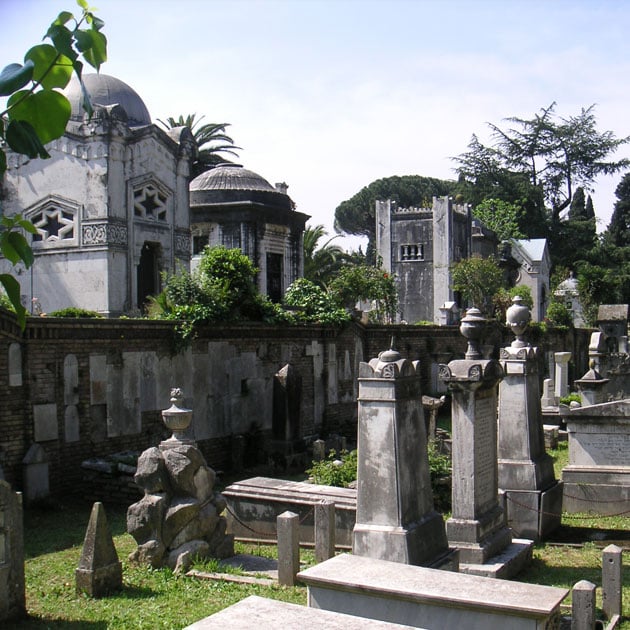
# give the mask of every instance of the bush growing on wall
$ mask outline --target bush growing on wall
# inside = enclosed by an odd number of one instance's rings
[[[237,249],[230,249],[221,246],[205,249],[198,268],[193,274],[183,270],[176,274],[164,276],[164,289],[159,295],[151,298],[149,313],[150,318],[177,320],[182,321],[177,331],[181,341],[187,342],[193,335],[195,325],[220,322],[260,321],[281,323],[285,321],[284,312],[281,307],[272,303],[267,297],[260,294],[255,283],[255,276],[258,271],[247,256]]]

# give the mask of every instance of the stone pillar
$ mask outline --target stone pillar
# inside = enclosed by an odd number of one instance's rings
[[[571,630],[592,630],[595,628],[596,612],[596,585],[586,580],[582,580],[574,585],[572,592],[572,611]]]
[[[495,563],[496,568],[490,569],[486,564],[493,557],[507,552],[513,540],[498,495],[497,441],[497,386],[504,375],[499,361],[482,359],[478,344],[485,322],[477,308],[472,308],[461,322],[460,331],[468,340],[468,348],[464,360],[455,360],[441,367],[441,378],[448,384],[452,399],[452,517],[445,523],[449,544],[460,550],[460,571],[495,577],[508,577],[522,567],[523,563],[510,562],[511,568]],[[515,556],[525,561],[531,550],[531,541],[528,546],[518,550]]]
[[[616,616],[621,616],[622,612],[623,559],[622,552],[622,548],[612,544],[606,547],[603,551],[602,562],[602,608],[607,619],[611,620]]]
[[[582,406],[594,405],[606,402],[606,386],[610,379],[603,378],[599,372],[595,368],[593,363],[590,369],[582,378],[574,381],[581,395]]]
[[[545,379],[543,382],[543,393],[541,399],[541,408],[550,408],[557,407],[558,402],[556,398],[555,393],[554,383],[553,379]]]
[[[568,395],[569,391],[568,382],[568,372],[569,366],[568,366],[571,356],[571,352],[554,352],[555,368],[555,393],[558,398],[560,398]]]
[[[6,481],[0,480],[0,627],[13,627],[5,621],[18,620],[26,615],[23,526],[23,510],[21,493],[12,491],[11,487]]]
[[[296,576],[299,571],[299,515],[290,511],[286,511],[277,517],[277,539],[278,561],[278,580],[280,585],[289,586],[294,586],[296,581]]]
[[[507,312],[507,322],[518,337],[510,346],[501,349],[500,355],[504,376],[499,386],[498,431],[498,465],[499,487],[506,497],[505,506],[508,524],[516,536],[539,541],[560,525],[562,508],[562,484],[555,479],[552,458],[545,452],[538,373],[538,349],[530,346],[522,339],[530,319],[529,309],[523,305],[520,297],[515,297],[512,305]]]
[[[327,500],[323,500],[314,506],[315,515],[314,522],[315,557],[317,564],[335,556],[335,505],[333,501]]]
[[[368,363],[359,364],[357,517],[353,533],[353,554],[415,565],[434,566],[449,562],[455,562],[449,549],[442,517],[434,508],[428,460],[427,445],[421,398],[419,364],[403,359],[397,351],[390,349]]]

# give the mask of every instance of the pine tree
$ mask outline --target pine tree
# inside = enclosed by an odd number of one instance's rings
[[[568,217],[571,220],[582,220],[587,218],[586,207],[586,203],[584,190],[582,187],[578,187],[575,191],[571,201]]]
[[[630,173],[626,173],[621,180],[615,191],[617,199],[611,219],[607,231],[606,238],[610,243],[620,247],[630,246]]]

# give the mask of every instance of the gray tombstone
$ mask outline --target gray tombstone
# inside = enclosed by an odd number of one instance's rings
[[[538,350],[523,340],[523,335],[528,325],[530,317],[529,309],[522,304],[521,298],[516,296],[507,312],[507,322],[517,337],[510,346],[501,349],[501,365],[505,375],[499,386],[498,439],[498,465],[499,487],[505,495],[508,524],[518,537],[540,540],[560,525],[562,508],[562,484],[555,479],[552,460],[545,450],[538,376]]]
[[[46,452],[40,444],[34,443],[30,447],[22,461],[23,469],[23,479],[25,500],[27,504],[46,498],[50,495],[49,484],[49,461]]]
[[[449,549],[443,519],[434,508],[428,461],[426,433],[421,400],[419,363],[403,359],[397,351],[390,349],[368,363],[361,363],[359,370],[357,516],[353,534],[353,554],[415,565],[440,566],[448,564],[457,570],[457,555]]]
[[[10,485],[5,481],[0,481],[0,626],[7,627],[4,623],[26,615],[23,534],[22,511],[22,497],[20,493],[13,492]]]
[[[275,374],[273,389],[273,416],[272,427],[274,440],[288,441],[292,442],[300,437],[300,408],[301,400],[302,378],[293,366],[287,364]]]
[[[452,396],[452,515],[445,525],[449,543],[460,550],[460,571],[495,577],[508,577],[517,572],[530,557],[532,542],[512,546],[512,537],[503,508],[499,502],[497,458],[497,385],[503,377],[503,369],[497,360],[483,359],[477,344],[486,323],[477,308],[470,308],[459,329],[469,341],[465,359],[455,360],[441,367],[440,376],[447,383]],[[506,561],[493,561],[499,553]]]

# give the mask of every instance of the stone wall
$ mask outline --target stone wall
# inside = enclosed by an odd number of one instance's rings
[[[23,335],[9,314],[0,314],[0,385],[4,393],[0,422],[0,463],[6,479],[14,488],[22,488],[22,460],[32,443],[40,444],[48,458],[51,493],[80,491],[83,483],[90,485],[81,462],[127,450],[142,451],[168,436],[159,412],[169,406],[170,387],[182,387],[186,406],[193,409],[193,433],[210,466],[227,472],[232,466],[234,445],[244,449],[244,465],[266,462],[265,446],[271,438],[274,374],[289,363],[302,378],[299,436],[306,439],[337,432],[352,439],[356,431],[357,366],[390,346],[391,340],[404,357],[421,361],[423,393],[438,393],[437,365],[462,356],[466,345],[456,327],[364,326],[352,323],[341,329],[317,326],[275,327],[258,324],[207,327],[201,330],[190,348],[178,354],[173,354],[173,326],[167,322],[138,320],[31,318]],[[577,331],[553,338],[555,350],[587,349],[589,331]],[[501,328],[490,334],[490,351],[501,342]],[[233,440],[239,434],[244,440]]]

